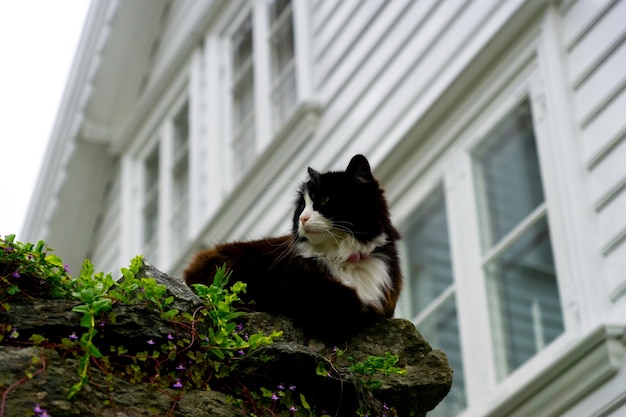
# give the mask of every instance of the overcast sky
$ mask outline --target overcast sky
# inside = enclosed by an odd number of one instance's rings
[[[2,199],[0,206],[0,235],[17,234],[18,238],[45,151],[80,36],[90,0],[0,0],[0,195]]]

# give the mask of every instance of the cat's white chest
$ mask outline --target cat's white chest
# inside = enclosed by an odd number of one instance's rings
[[[387,243],[387,237],[384,233],[367,243],[363,243],[357,240],[353,235],[340,232],[335,232],[331,237],[317,242],[301,242],[298,246],[299,254],[305,258],[317,258],[319,262],[323,263],[334,278],[347,287],[354,289],[363,304],[377,308],[382,308],[385,298],[385,290],[393,286],[389,275],[385,255],[374,253],[375,249]]]
[[[385,297],[384,292],[391,284],[385,260],[375,255],[366,259],[355,262],[343,262],[339,263],[329,262],[327,264],[328,268],[333,276],[344,285],[355,290],[359,298],[364,304],[380,308]]]

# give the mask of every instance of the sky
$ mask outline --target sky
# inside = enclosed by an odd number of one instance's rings
[[[22,226],[43,159],[80,37],[90,0],[0,0],[0,169],[2,173],[0,181],[0,235],[17,234],[19,239]]]

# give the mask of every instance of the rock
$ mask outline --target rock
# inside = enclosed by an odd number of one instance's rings
[[[392,405],[400,415],[422,416],[435,407],[448,393],[452,380],[452,371],[443,352],[432,349],[416,330],[411,322],[401,319],[383,319],[348,340],[342,346],[330,346],[318,340],[307,338],[289,319],[264,313],[251,313],[245,317],[245,329],[251,333],[258,331],[268,332],[272,329],[283,329],[283,336],[271,345],[261,348],[239,366],[243,374],[238,377],[249,381],[255,379],[245,375],[262,375],[261,380],[269,378],[273,381],[304,381],[305,391],[315,391],[327,409],[339,408],[341,415],[355,415],[356,410],[381,409],[383,404]],[[365,392],[361,377],[346,369],[356,362],[364,361],[369,356],[385,356],[386,351],[399,357],[398,366],[406,369],[407,375],[375,376],[383,385],[371,393]],[[316,366],[334,357],[336,348],[346,352],[332,364],[336,370],[328,377],[316,375]]]
[[[370,417],[381,413],[384,404],[395,408],[400,416],[423,416],[444,398],[451,386],[452,372],[444,353],[431,348],[409,321],[398,319],[381,320],[338,346],[330,346],[319,340],[309,338],[287,318],[263,313],[249,313],[241,317],[243,332],[268,334],[279,329],[284,334],[274,342],[251,353],[240,360],[234,373],[212,384],[212,390],[189,390],[183,393],[174,389],[158,389],[147,383],[133,383],[114,374],[103,375],[96,366],[91,366],[89,384],[70,400],[66,398],[69,388],[79,380],[77,360],[61,349],[53,349],[73,332],[81,334],[80,315],[71,311],[76,302],[24,296],[11,298],[9,311],[0,311],[0,329],[18,328],[19,340],[11,340],[6,333],[0,344],[0,388],[3,393],[4,416],[33,415],[34,404],[41,404],[53,417],[86,416],[123,416],[170,415],[191,417],[200,416],[235,416],[244,414],[239,406],[228,399],[234,385],[256,392],[262,387],[272,389],[279,384],[295,385],[310,403],[332,415],[353,416],[360,410],[368,410]],[[114,320],[98,327],[95,343],[103,353],[111,346],[123,345],[131,350],[146,349],[146,341],[166,342],[167,334],[181,329],[140,305],[116,305],[112,309]],[[406,369],[407,375],[374,376],[381,382],[381,386],[371,391],[366,389],[362,375],[355,374],[348,367],[373,355],[383,357],[388,352],[400,358],[396,366]],[[192,313],[201,301],[181,280],[170,277],[146,263],[141,275],[153,278],[167,288],[167,294],[175,297],[170,307]],[[45,348],[25,343],[32,334],[40,334],[50,341]],[[315,372],[321,364],[329,371],[329,375],[319,375]],[[346,352],[339,357],[336,348]]]

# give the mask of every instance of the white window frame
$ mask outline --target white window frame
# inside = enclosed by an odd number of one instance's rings
[[[416,315],[411,314],[410,297],[406,290],[410,287],[406,284],[399,301],[398,314],[412,321],[419,331],[421,323],[428,319],[453,298],[455,302],[457,321],[461,346],[461,358],[464,369],[463,375],[464,379],[465,411],[469,405],[466,368],[465,363],[467,359],[464,353],[461,320],[459,306],[456,263],[455,258],[455,248],[453,248],[452,233],[450,229],[451,221],[449,213],[452,207],[448,197],[450,190],[449,178],[446,174],[446,168],[444,164],[438,164],[422,176],[423,180],[416,184],[412,192],[413,197],[408,204],[413,207],[410,214],[398,223],[401,234],[405,234],[414,225],[414,215],[420,212],[424,204],[437,193],[442,192],[448,224],[448,236],[451,254],[452,283]],[[409,267],[409,255],[406,245],[401,244],[399,250],[402,262],[402,268],[405,279],[410,278]],[[459,415],[464,415],[464,411]]]
[[[446,115],[448,123],[440,123],[405,165],[401,182],[391,194],[398,225],[405,222],[433,188],[443,180],[455,277],[455,289],[466,384],[467,408],[460,416],[474,415],[477,409],[490,410],[510,399],[511,395],[542,377],[541,371],[553,365],[561,358],[566,358],[570,347],[582,338],[583,332],[581,313],[593,305],[593,295],[581,293],[580,270],[589,270],[589,257],[580,256],[586,243],[573,237],[585,220],[572,215],[569,202],[577,196],[563,192],[564,187],[570,190],[574,188],[569,182],[577,180],[566,175],[559,146],[566,146],[569,120],[559,113],[555,104],[564,104],[564,92],[553,89],[549,81],[556,79],[553,49],[546,46],[550,41],[534,32],[521,39],[508,57],[498,61],[497,65],[465,100]],[[531,105],[537,151],[545,202],[536,210],[547,213],[553,254],[557,275],[564,328],[563,333],[529,360],[505,376],[499,373],[491,326],[478,218],[471,152],[510,111],[527,98]],[[400,315],[408,318],[404,298],[397,309]],[[457,277],[456,271],[462,271],[463,276]]]
[[[229,122],[223,124],[221,131],[223,136],[229,138],[229,160],[236,161],[236,157],[233,153],[232,143],[237,134],[233,125],[233,87],[236,81],[233,69],[232,40],[238,30],[247,16],[252,16],[253,46],[254,97],[254,118],[255,156],[261,155],[275,138],[287,136],[289,131],[295,127],[294,119],[304,116],[302,109],[318,111],[314,104],[310,56],[311,52],[309,2],[305,0],[292,0],[289,10],[293,25],[294,49],[293,69],[295,78],[296,97],[293,109],[277,123],[274,116],[273,87],[276,83],[273,75],[272,40],[272,29],[270,19],[269,3],[264,0],[247,0],[229,3],[229,9],[224,13],[225,19],[216,25],[216,31],[221,39],[219,56],[222,63],[220,72],[221,84],[220,90],[224,98],[220,104],[225,110],[224,119]],[[233,176],[238,179],[244,176],[247,169],[243,171],[231,162],[228,167]],[[255,164],[253,159],[249,165]]]

